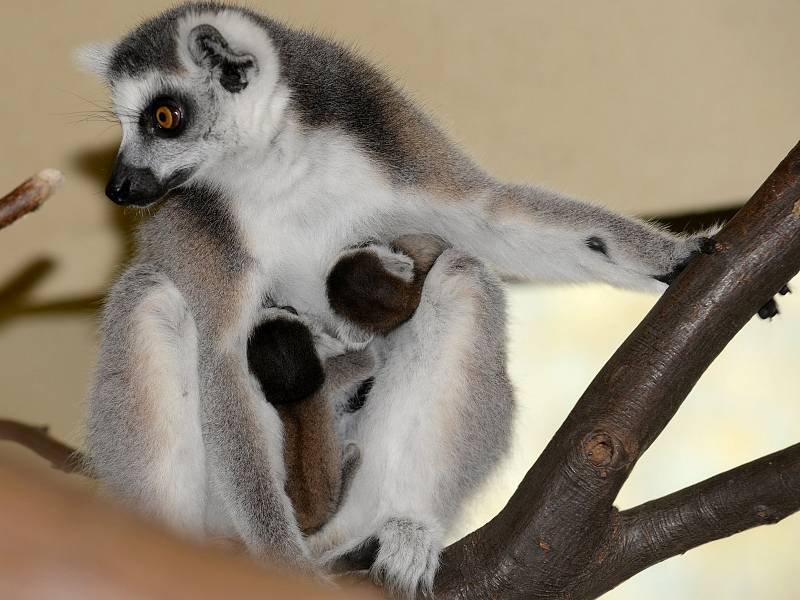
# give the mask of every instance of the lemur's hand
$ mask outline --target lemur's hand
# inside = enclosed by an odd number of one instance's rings
[[[705,254],[710,255],[716,253],[716,243],[714,239],[705,235],[697,235],[686,238],[687,252],[686,256],[678,263],[672,271],[666,274],[654,277],[658,280],[670,285],[675,279],[695,257],[701,254]],[[758,316],[763,320],[771,319],[779,314],[779,307],[774,297],[758,310]],[[788,284],[783,286],[779,292],[782,296],[791,293]]]
[[[657,280],[670,285],[694,258],[702,254],[710,255],[715,253],[716,249],[716,243],[714,239],[705,235],[698,235],[685,238],[682,250],[677,259],[678,261],[670,272],[654,276]]]

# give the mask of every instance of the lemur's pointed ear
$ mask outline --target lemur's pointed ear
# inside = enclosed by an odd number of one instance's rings
[[[197,65],[208,69],[226,90],[232,93],[238,93],[246,88],[250,79],[257,70],[256,58],[252,55],[233,51],[226,40],[218,30],[210,25],[204,24],[193,28],[189,34],[188,41],[190,54]]]
[[[74,62],[81,70],[98,76],[104,79],[108,78],[108,73],[115,45],[112,43],[91,43],[76,50],[73,55]]]

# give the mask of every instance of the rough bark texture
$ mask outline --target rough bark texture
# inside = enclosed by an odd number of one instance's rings
[[[715,479],[620,515],[612,504],[636,462],[671,419],[707,367],[748,320],[800,270],[800,149],[798,145],[718,236],[716,254],[697,257],[677,279],[593,381],[502,512],[488,524],[446,549],[436,584],[437,598],[594,598],[649,565],[696,545],[800,510],[797,482],[800,478],[796,447],[730,473],[732,484],[724,487]],[[759,503],[761,493],[773,500],[763,512],[770,518],[754,519],[741,503],[749,499]],[[702,490],[713,489],[716,520],[706,521]],[[687,538],[677,534],[681,523],[698,525],[703,531]],[[623,559],[633,536],[642,550],[635,561]],[[671,535],[661,535],[657,523],[669,521],[672,510]],[[778,474],[768,465],[770,460],[786,469]],[[625,529],[637,522],[636,535]]]

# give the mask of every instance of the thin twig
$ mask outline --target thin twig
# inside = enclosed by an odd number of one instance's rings
[[[63,182],[63,175],[55,169],[45,169],[24,182],[7,195],[0,199],[0,229],[4,228],[29,213],[39,208]]]
[[[34,426],[11,420],[0,419],[0,440],[14,442],[27,448],[43,458],[49,461],[53,468],[66,473],[75,473],[91,477],[87,468],[84,455],[75,449],[50,436],[48,426]]]

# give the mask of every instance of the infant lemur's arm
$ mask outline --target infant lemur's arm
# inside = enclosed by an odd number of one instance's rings
[[[307,323],[290,307],[268,310],[263,321],[254,329],[248,341],[247,355],[250,369],[259,381],[265,396],[276,407],[284,427],[284,455],[287,476],[286,489],[295,510],[299,526],[308,535],[323,526],[341,504],[360,458],[359,450],[353,443],[343,449],[336,430],[333,404],[344,396],[352,396],[376,368],[374,358],[369,351],[349,352],[324,358],[320,356],[317,341],[326,334],[314,333]],[[377,252],[355,249],[344,253],[329,274],[327,282],[329,300],[339,315],[372,332],[386,333],[410,318],[418,305],[425,276],[445,246],[437,237],[417,235],[400,238],[390,248],[372,247]]]

